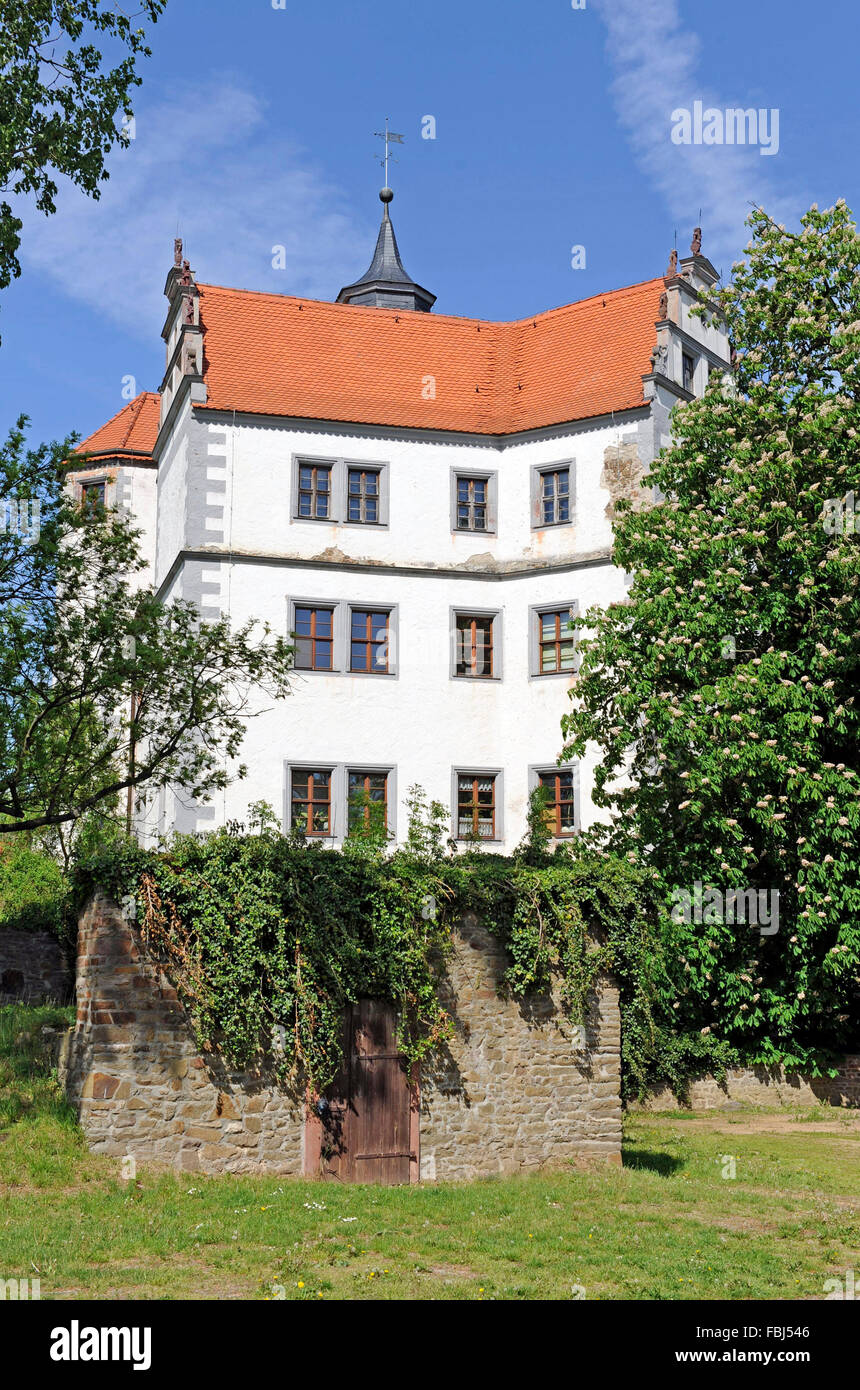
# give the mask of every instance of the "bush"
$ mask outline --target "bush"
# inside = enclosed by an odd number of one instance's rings
[[[16,836],[11,844],[4,844],[0,837],[0,929],[47,930],[62,936],[66,935],[69,903],[69,884],[59,864],[50,854],[30,846]]]

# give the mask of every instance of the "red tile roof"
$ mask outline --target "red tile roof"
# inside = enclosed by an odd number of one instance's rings
[[[160,396],[153,392],[141,392],[104,425],[77,446],[76,454],[86,453],[100,457],[125,457],[132,458],[151,457],[159,429]]]
[[[359,307],[200,284],[207,408],[293,417],[476,433],[507,434],[629,409],[644,403],[641,377],[650,371],[662,279],[653,279],[517,321],[500,323],[417,312]]]
[[[623,411],[644,404],[641,376],[649,372],[662,279],[653,279],[516,321],[499,323],[419,312],[369,308],[205,285],[199,285],[208,409],[411,428],[503,435]],[[78,447],[103,458],[151,456],[159,429],[159,394],[145,391]]]

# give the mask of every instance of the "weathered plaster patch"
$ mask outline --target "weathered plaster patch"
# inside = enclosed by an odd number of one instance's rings
[[[650,491],[643,486],[641,481],[645,471],[641,462],[637,444],[631,442],[618,445],[610,445],[605,448],[600,484],[609,494],[609,501],[605,508],[605,514],[610,521],[616,520],[616,505],[622,498],[630,500],[634,510],[639,511],[651,503]]]

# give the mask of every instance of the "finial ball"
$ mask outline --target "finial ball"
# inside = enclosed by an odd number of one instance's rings
[[[389,203],[393,200],[394,194],[392,189],[386,186],[380,190],[379,195],[380,200],[385,204]]]

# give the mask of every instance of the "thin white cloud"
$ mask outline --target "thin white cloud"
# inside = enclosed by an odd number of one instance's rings
[[[672,112],[680,107],[692,110],[695,100],[723,111],[730,107],[775,107],[777,102],[748,99],[744,93],[719,94],[699,76],[700,39],[682,25],[677,0],[591,0],[608,29],[608,52],[615,74],[611,94],[638,161],[663,196],[679,232],[691,230],[701,209],[706,254],[727,273],[749,239],[749,229],[743,225],[753,203],[761,204],[775,219],[789,223],[801,209],[799,200],[791,200],[777,188],[779,154],[764,157],[755,145],[676,145],[671,140]],[[679,239],[680,254],[686,254],[686,244]]]
[[[173,236],[180,235],[199,281],[329,299],[364,270],[372,252],[376,227],[353,217],[342,196],[268,117],[264,106],[255,95],[234,81],[213,79],[159,105],[141,108],[130,148],[114,153],[100,199],[94,202],[72,187],[62,189],[56,216],[46,219],[35,213],[27,213],[21,256],[30,266],[51,277],[69,296],[89,305],[149,341],[160,330],[166,308],[163,279],[172,260]],[[273,269],[273,246],[285,247],[285,269]]]

